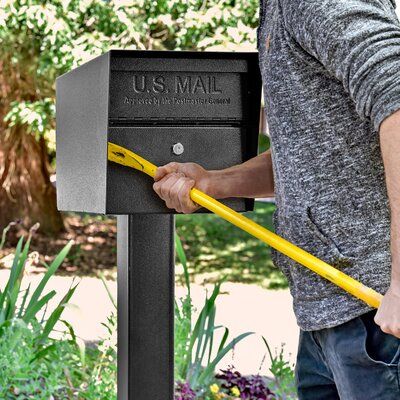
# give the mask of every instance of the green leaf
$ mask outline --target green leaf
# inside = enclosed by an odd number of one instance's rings
[[[9,282],[9,287],[13,287],[17,279],[21,260],[23,252],[26,250],[26,242],[24,248],[22,251],[22,247],[24,239],[25,238],[21,237],[18,242],[14,256],[14,257],[12,265],[10,272]]]
[[[59,253],[53,261],[34,292],[31,298],[27,307],[27,312],[29,312],[29,309],[34,306],[37,301],[41,295],[46,285],[49,280],[55,273],[58,269],[64,260],[70,250],[73,243],[71,240]]]
[[[8,231],[9,231],[12,226],[16,225],[16,222],[10,222],[3,230],[1,239],[0,244],[0,250],[2,250],[4,246],[6,239]]]
[[[9,292],[7,296],[9,301],[7,308],[7,311],[5,315],[5,319],[12,319],[15,315],[16,305],[19,294],[24,271],[26,262],[28,255],[31,239],[30,235],[26,242],[22,253],[17,261],[13,270],[13,276],[10,280],[10,285],[8,289]]]
[[[30,282],[26,290],[21,304],[17,318],[21,318],[24,312],[26,302],[29,295],[31,284]]]
[[[225,345],[229,335],[229,329],[227,328],[225,328],[225,331],[220,343],[220,345],[218,349],[218,353],[220,353]],[[209,362],[210,364],[210,359]]]
[[[215,321],[216,309],[215,304],[211,309],[211,311],[208,316],[207,327],[207,328],[204,335],[204,339],[203,348],[200,359],[202,363],[204,358],[207,348],[212,348],[212,341],[214,334],[215,330],[219,328],[215,326]]]
[[[231,351],[234,347],[238,343],[250,335],[254,334],[254,332],[248,332],[238,336],[234,339],[226,346],[220,351],[214,359],[204,370],[201,374],[198,380],[198,385],[202,385],[209,382],[207,381],[214,376],[215,369],[217,364],[224,358],[227,353]]]
[[[197,342],[197,345],[195,357],[193,362],[196,364],[202,361],[199,358],[200,353],[203,341],[205,337],[205,327],[209,312],[208,305],[208,301],[207,301],[205,306],[202,311],[200,315],[200,323],[199,323],[195,338]]]
[[[76,343],[77,340],[75,332],[73,327],[68,321],[64,320],[60,320],[67,328],[71,337],[72,341]]]
[[[44,296],[29,308],[22,318],[24,322],[29,323],[44,306],[56,295],[56,292],[57,291],[53,290]]]
[[[104,276],[101,272],[99,275],[102,282],[107,292],[109,298],[115,309],[117,309],[117,303],[113,295],[112,294],[110,289],[109,286],[108,286]]]
[[[0,313],[4,314],[3,316],[5,319],[5,310],[3,309],[7,296],[9,289],[13,285],[12,283],[14,280],[15,270],[16,270],[22,248],[23,242],[23,238],[22,236],[19,240],[15,251],[14,258],[10,273],[9,279],[3,292],[0,298]]]
[[[185,282],[189,295],[191,290],[191,289],[189,273],[188,268],[186,255],[184,251],[182,243],[178,235],[175,232],[175,244],[176,252],[181,263],[183,267],[184,272]]]
[[[271,362],[272,362],[274,358],[271,351],[270,347],[265,337],[263,336],[262,335],[262,339],[267,348],[267,352],[268,351]]]
[[[187,366],[186,375],[189,375],[189,382],[194,387],[201,371],[201,365],[203,356],[202,352],[203,346],[207,349],[207,341],[209,337],[208,335],[213,333],[215,327],[210,327],[208,334],[205,328],[206,322],[213,318],[216,297],[220,294],[220,289],[222,282],[215,285],[211,297],[207,298],[193,330],[189,344],[186,363]],[[193,359],[193,350],[196,343],[197,343],[196,352]]]
[[[60,302],[56,309],[52,313],[47,321],[42,333],[40,337],[40,342],[42,342],[47,339],[49,335],[53,330],[55,325],[59,320],[64,310],[65,306],[69,301],[74,293],[76,289],[79,284],[75,285],[76,286],[71,287],[67,293]]]
[[[30,363],[32,363],[35,361],[44,357],[53,350],[55,350],[57,347],[57,343],[54,343],[36,352],[35,356],[30,360]]]

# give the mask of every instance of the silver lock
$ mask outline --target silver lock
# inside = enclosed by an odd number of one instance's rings
[[[172,147],[172,150],[175,155],[179,155],[183,154],[184,150],[184,147],[182,143],[178,142],[179,143],[175,143]]]

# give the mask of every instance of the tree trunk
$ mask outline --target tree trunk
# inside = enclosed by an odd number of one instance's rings
[[[22,220],[27,227],[39,222],[42,231],[51,234],[57,233],[64,229],[62,218],[56,207],[56,191],[50,180],[48,160],[45,142],[43,138],[36,140],[34,136],[26,132],[23,126],[16,126],[2,130],[0,136],[0,232],[12,220]],[[0,124],[3,129],[5,124]]]

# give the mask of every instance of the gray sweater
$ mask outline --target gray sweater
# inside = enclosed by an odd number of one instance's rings
[[[391,268],[390,239],[390,212],[378,132],[381,122],[400,107],[400,25],[394,10],[395,2],[389,0],[261,0],[260,24],[257,33],[267,118],[270,133],[277,208],[274,214],[275,229],[278,234],[383,294],[388,290]],[[341,324],[368,311],[370,307],[284,255],[272,250],[274,264],[283,270],[289,281],[294,310],[300,327],[304,330],[316,330]]]

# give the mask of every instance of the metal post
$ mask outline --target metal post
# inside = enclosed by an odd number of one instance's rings
[[[174,215],[146,214],[134,214],[126,216],[118,216],[117,246],[118,268],[118,400],[173,400],[174,374],[174,338]]]

